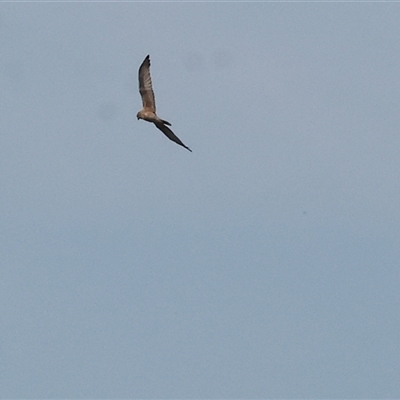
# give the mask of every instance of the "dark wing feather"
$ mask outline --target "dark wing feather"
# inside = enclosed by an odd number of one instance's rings
[[[173,133],[171,129],[162,123],[160,122],[155,122],[156,127],[164,133],[169,139],[182,146],[191,152],[193,151],[188,147]]]
[[[148,54],[142,63],[139,69],[139,91],[141,95],[143,104],[143,108],[148,108],[155,112],[156,110],[154,93],[152,87],[152,83],[150,73],[150,58]]]

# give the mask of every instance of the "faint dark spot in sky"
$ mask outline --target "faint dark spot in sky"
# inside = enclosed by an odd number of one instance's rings
[[[192,51],[184,54],[183,61],[184,67],[190,72],[196,72],[204,69],[206,65],[210,63],[211,67],[219,69],[227,69],[231,67],[234,63],[234,58],[232,52],[226,49],[217,49],[206,55],[207,60],[200,52],[196,52]]]
[[[100,119],[104,121],[109,121],[115,118],[116,114],[116,108],[114,103],[110,102],[104,102],[98,106],[97,113]]]
[[[221,69],[225,69],[229,68],[233,65],[234,61],[234,59],[233,55],[229,50],[225,49],[218,49],[213,52],[211,58],[213,63],[215,67]]]
[[[196,52],[189,52],[184,55],[183,59],[183,63],[186,69],[190,72],[194,72],[202,70],[204,67],[204,58],[200,53]]]
[[[16,60],[11,61],[7,62],[0,66],[0,72],[3,76],[6,83],[6,88],[10,90],[21,91],[26,90],[28,86],[28,82],[26,66],[22,61]]]

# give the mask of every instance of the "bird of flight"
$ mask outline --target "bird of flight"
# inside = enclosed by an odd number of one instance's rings
[[[150,57],[148,54],[139,68],[139,91],[142,98],[143,108],[137,114],[137,120],[142,119],[154,123],[156,127],[160,130],[171,140],[187,149],[188,151],[193,151],[183,143],[172,131],[168,126],[172,125],[167,121],[163,120],[157,116],[156,111],[155,100],[150,73]]]

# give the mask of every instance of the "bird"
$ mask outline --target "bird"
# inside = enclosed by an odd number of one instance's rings
[[[151,122],[171,140],[183,147],[192,152],[192,150],[181,141],[173,132],[169,127],[171,123],[158,117],[156,113],[155,97],[152,86],[152,82],[150,74],[150,57],[148,54],[140,66],[138,74],[139,82],[139,91],[142,99],[143,107],[137,114],[137,120],[142,119],[146,121]]]

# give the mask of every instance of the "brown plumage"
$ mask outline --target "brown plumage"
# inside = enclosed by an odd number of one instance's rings
[[[139,91],[142,98],[143,108],[137,114],[137,119],[142,119],[154,123],[156,127],[160,130],[171,140],[187,149],[188,151],[193,151],[183,143],[172,131],[168,126],[172,125],[167,121],[163,120],[157,116],[156,112],[155,97],[152,87],[152,83],[150,73],[150,57],[148,54],[142,63],[139,69]]]

